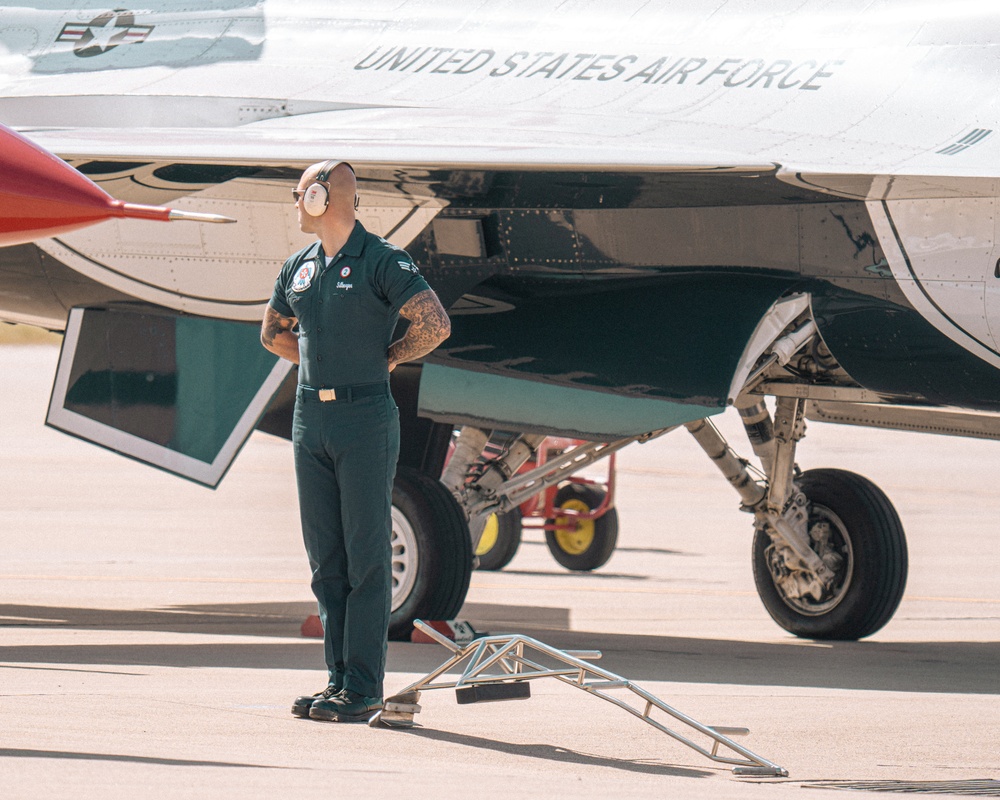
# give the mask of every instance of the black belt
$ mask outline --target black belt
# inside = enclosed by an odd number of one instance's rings
[[[300,384],[297,389],[302,390],[302,396],[316,399],[321,402],[342,401],[350,402],[364,397],[384,395],[389,395],[389,383],[381,382],[377,383],[340,387],[319,389]]]

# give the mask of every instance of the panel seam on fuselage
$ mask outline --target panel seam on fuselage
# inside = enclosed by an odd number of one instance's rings
[[[156,284],[141,280],[129,274],[115,269],[85,254],[70,246],[61,239],[53,237],[52,240],[75,255],[97,267],[128,281],[161,292],[165,292],[180,298],[202,302],[236,306],[257,306],[268,302],[267,298],[254,300],[238,301],[192,295],[176,291]]]

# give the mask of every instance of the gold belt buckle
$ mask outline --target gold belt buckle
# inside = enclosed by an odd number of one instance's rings
[[[320,389],[318,393],[320,401],[325,402],[334,401],[337,399],[336,395],[336,391],[333,389]]]

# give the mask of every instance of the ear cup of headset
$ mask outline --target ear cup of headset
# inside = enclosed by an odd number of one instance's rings
[[[322,216],[326,211],[329,201],[329,193],[327,188],[321,183],[314,182],[308,186],[303,195],[301,203],[303,210],[311,216],[315,217]]]

